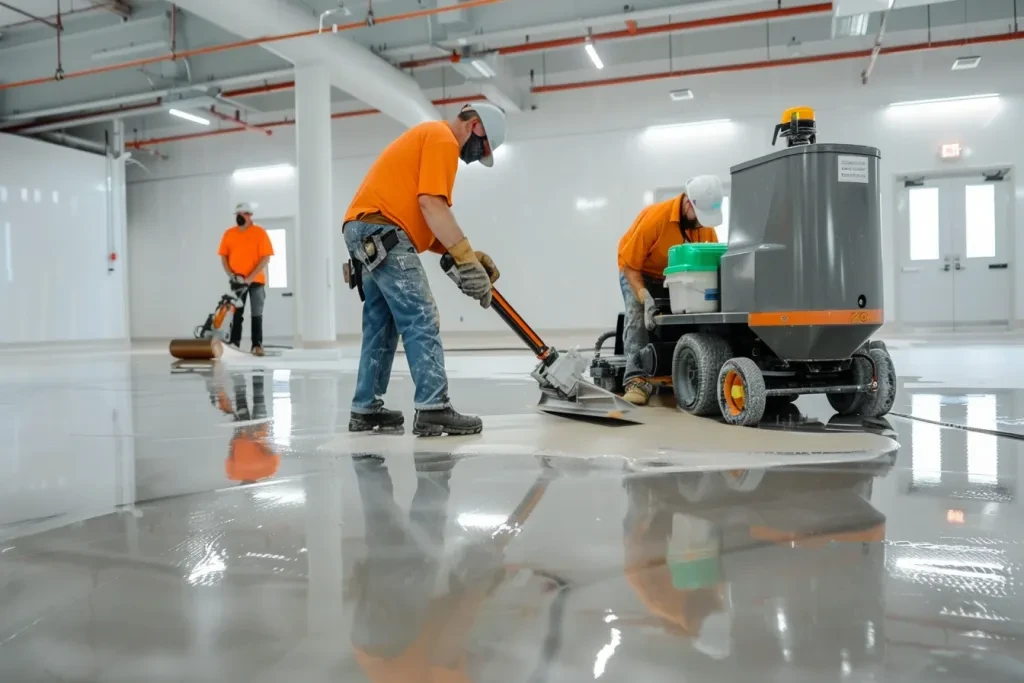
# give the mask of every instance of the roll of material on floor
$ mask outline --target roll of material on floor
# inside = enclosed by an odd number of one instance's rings
[[[213,360],[219,358],[222,352],[222,342],[215,339],[174,339],[169,343],[169,353],[175,358],[183,360]]]

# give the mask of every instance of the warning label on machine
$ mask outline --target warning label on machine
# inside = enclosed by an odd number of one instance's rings
[[[838,164],[839,182],[854,183],[861,183],[865,184],[869,183],[869,157],[842,155],[838,157]]]

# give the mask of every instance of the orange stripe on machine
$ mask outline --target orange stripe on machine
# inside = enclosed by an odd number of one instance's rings
[[[794,311],[750,313],[748,317],[748,323],[749,327],[804,326],[823,325],[827,326],[866,325],[881,324],[885,321],[882,309],[852,309],[850,310]]]

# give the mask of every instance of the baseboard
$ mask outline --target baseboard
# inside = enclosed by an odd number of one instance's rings
[[[0,353],[52,352],[95,352],[129,350],[132,342],[126,338],[113,340],[54,341],[26,343],[0,344]]]

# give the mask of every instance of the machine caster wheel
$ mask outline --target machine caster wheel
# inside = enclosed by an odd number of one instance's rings
[[[733,358],[725,363],[720,372],[718,382],[718,401],[723,416],[728,424],[753,427],[759,424],[764,415],[767,403],[765,394],[766,390],[763,374],[755,362],[747,358]]]
[[[717,402],[716,387],[719,371],[731,354],[728,344],[721,338],[708,334],[690,333],[680,338],[673,353],[672,374],[672,381],[677,403],[680,409],[688,413],[699,416],[715,415]]]
[[[844,416],[860,415],[863,408],[869,397],[868,393],[853,393],[849,394],[828,394],[827,398],[831,406],[839,415]],[[852,378],[849,383],[860,385],[870,383],[872,376],[872,365],[865,357],[858,356],[854,358],[851,366]]]
[[[864,400],[859,413],[864,417],[879,418],[888,414],[892,408],[895,400],[897,379],[892,361],[888,353],[881,349],[873,348],[868,352],[876,367],[878,385],[876,393],[863,394]]]

